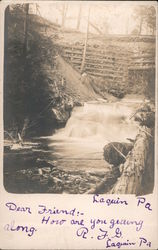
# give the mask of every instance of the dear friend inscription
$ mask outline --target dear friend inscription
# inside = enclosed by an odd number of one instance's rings
[[[94,239],[98,241],[98,243],[102,241],[104,244],[105,248],[114,248],[118,249],[123,248],[152,248],[152,242],[143,235],[143,228],[146,222],[141,218],[131,219],[125,215],[123,215],[120,217],[116,218],[116,216],[110,218],[105,215],[92,216],[89,220],[85,220],[86,215],[84,211],[80,211],[77,207],[73,207],[70,209],[66,209],[65,207],[59,208],[53,205],[50,207],[42,203],[37,205],[36,210],[34,210],[29,206],[24,206],[21,204],[17,204],[13,201],[9,201],[5,204],[5,208],[12,214],[12,220],[4,225],[4,230],[9,233],[17,233],[20,237],[20,234],[25,234],[26,237],[32,238],[36,233],[40,233],[40,227],[49,227],[53,231],[57,227],[65,227],[63,226],[73,227],[74,231],[74,240],[76,236],[85,241],[93,241]],[[100,195],[92,195],[91,205],[97,208],[99,206],[104,206],[109,209],[116,207],[126,207],[130,206],[129,201],[118,198],[113,200],[111,197],[105,198]],[[151,213],[152,209],[152,205],[147,201],[145,197],[136,197],[135,201],[137,209],[142,208],[150,213]],[[27,224],[20,224],[14,219],[14,215],[18,213],[23,214],[23,216],[28,215],[30,219]],[[31,218],[34,214],[38,215],[39,221],[38,225],[34,224],[33,226],[31,223]],[[127,229],[137,233],[137,238],[134,240],[126,233]]]

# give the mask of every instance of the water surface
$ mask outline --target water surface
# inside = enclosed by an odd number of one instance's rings
[[[52,136],[44,137],[34,138],[25,146],[20,149],[15,147],[10,151],[5,153],[4,162],[4,170],[10,170],[32,168],[37,165],[37,159],[49,161],[55,161],[59,168],[68,169],[95,169],[99,171],[105,168],[107,164],[103,157],[103,148],[107,143],[116,141],[117,142],[128,142],[128,138],[135,139],[138,129],[136,124],[133,119],[130,119],[132,115],[140,105],[139,101],[123,99],[122,101],[113,103],[107,103],[102,101],[85,103],[83,107],[75,107],[65,127],[56,131]]]

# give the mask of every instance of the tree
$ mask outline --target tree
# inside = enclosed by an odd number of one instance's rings
[[[42,27],[41,18],[38,16],[29,14],[29,6],[25,4],[26,5],[14,5],[6,13],[7,27],[6,31],[5,50],[4,85],[4,124],[5,130],[14,129],[19,133],[23,135],[25,134],[26,126],[30,125],[28,121],[32,124],[32,123],[38,116],[48,105],[53,97],[49,77],[48,70],[53,68],[53,56],[56,55],[52,39],[43,35],[44,23]],[[26,28],[26,23],[28,23]]]
[[[90,6],[88,12],[87,27],[86,36],[85,41],[83,55],[81,66],[81,73],[85,72],[84,71],[85,62],[86,56],[87,45],[89,32],[90,18]]]
[[[29,11],[29,4],[26,4],[25,9],[27,10],[25,10],[26,12],[26,16],[24,20],[24,54],[26,57],[27,52],[27,48],[28,44],[27,45],[28,41],[28,25]]]
[[[55,7],[59,12],[61,16],[61,25],[63,29],[65,27],[65,23],[68,9],[69,6],[67,2],[60,2],[62,3],[58,2],[60,3],[57,2],[55,5]]]
[[[137,6],[136,8],[135,6],[134,14],[134,18],[138,20],[139,24],[139,29],[138,34],[141,35],[142,33],[142,28],[146,26],[147,27],[149,27],[152,31],[152,35],[156,34],[155,33],[156,25],[156,11],[154,7],[155,6]]]
[[[79,30],[80,26],[81,17],[82,9],[82,3],[80,3],[78,15],[77,22],[77,28],[76,26],[77,30]]]
[[[156,11],[154,7],[152,6],[151,5],[148,9],[148,15],[146,17],[146,19],[145,19],[148,26],[152,31],[153,36],[155,34],[156,26]]]
[[[68,3],[64,3],[62,7],[62,25],[63,29],[65,26],[66,17],[68,8]]]

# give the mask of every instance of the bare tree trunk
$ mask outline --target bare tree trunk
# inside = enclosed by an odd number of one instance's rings
[[[66,15],[67,13],[68,7],[68,3],[64,3],[63,5],[62,12],[62,28],[66,27],[65,26]]]
[[[81,18],[82,8],[82,4],[80,4],[78,16],[77,21],[77,28],[76,26],[77,30],[79,30],[80,26]]]
[[[129,17],[127,18],[126,27],[126,35],[128,35],[129,23]]]
[[[142,17],[140,21],[139,31],[139,35],[141,35],[142,31],[143,19]]]
[[[64,29],[65,21],[65,4],[63,5],[62,14],[62,26]]]
[[[84,48],[82,61],[81,68],[81,73],[83,73],[85,62],[86,55],[87,45],[88,39],[89,27],[90,13],[90,6],[89,8],[88,17],[87,26],[87,30],[86,35]]]
[[[24,24],[24,53],[26,56],[28,45],[28,22],[29,8],[29,4],[26,4],[26,14]]]

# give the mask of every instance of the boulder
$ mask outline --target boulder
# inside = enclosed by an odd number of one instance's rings
[[[37,158],[36,162],[36,166],[39,168],[46,168],[46,170],[43,170],[46,172],[48,169],[49,168],[51,172],[52,168],[54,168],[56,165],[56,161],[49,161],[45,159],[43,159]]]
[[[52,117],[55,119],[58,124],[60,124],[64,123],[69,119],[69,115],[70,115],[68,111],[65,111],[61,109],[62,110],[53,108],[52,111]]]
[[[68,100],[65,104],[65,110],[68,111],[72,111],[74,103],[73,105],[73,102],[71,98],[70,100]]]
[[[124,162],[125,162],[125,158],[120,154],[122,153],[126,157],[130,150],[131,151],[133,147],[133,143],[123,143],[117,142],[113,142],[111,143],[107,143],[109,144],[105,145],[104,150],[104,159],[109,163],[115,165],[113,166],[117,166]],[[121,153],[117,152],[120,151]]]
[[[84,106],[84,102],[79,101],[75,100],[77,101],[74,101],[74,106],[75,106],[79,107]]]

